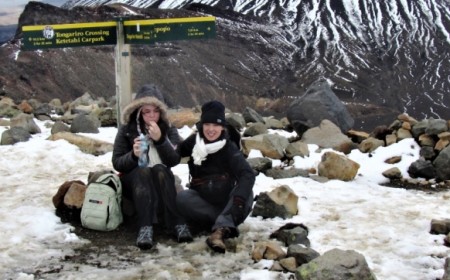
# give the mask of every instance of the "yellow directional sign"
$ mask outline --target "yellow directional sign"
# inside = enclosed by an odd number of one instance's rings
[[[139,20],[129,20],[124,22],[125,43],[130,44],[150,44],[155,42],[194,39],[205,39],[214,38],[216,33],[215,21],[215,17],[193,17],[189,18],[173,18],[161,19]]]
[[[83,46],[108,45],[117,43],[117,26],[118,22],[114,21],[106,22],[84,23],[28,26],[23,26],[22,29],[24,35],[23,42],[23,49],[30,50],[49,48],[76,47]],[[175,18],[140,20],[126,20],[122,21],[124,34],[119,34],[125,38],[125,44],[151,44],[155,42],[194,39],[205,39],[214,38],[216,33],[215,17],[209,16],[205,17]]]
[[[129,44],[150,44],[155,42],[164,41],[196,39],[205,39],[214,38],[216,33],[215,17],[192,17],[190,18],[176,18],[160,19],[138,20],[120,20],[108,22],[64,24],[51,25],[25,26],[22,27],[23,35],[22,48],[25,50],[32,50],[50,48],[89,46],[116,44],[115,52],[116,76],[116,93],[119,106],[117,115],[120,116],[122,109],[131,99],[130,57]]]
[[[74,47],[116,44],[117,40],[117,31],[116,33],[117,24],[114,20],[110,22],[84,23],[65,24],[28,26],[23,26],[22,30],[24,35],[23,42],[23,48],[27,50],[50,48]]]

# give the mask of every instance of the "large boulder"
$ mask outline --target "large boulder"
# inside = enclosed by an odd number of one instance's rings
[[[301,265],[296,272],[296,279],[303,280],[311,280],[315,279],[328,280],[344,280],[348,279],[371,280],[376,280],[375,276],[371,271],[364,256],[353,250],[332,249],[332,250],[325,252],[323,255],[316,258],[306,264]]]
[[[13,117],[23,112],[19,110],[12,99],[7,97],[2,97],[0,100],[0,117],[4,117],[9,118]]]
[[[264,192],[259,194],[256,200],[256,202],[251,215],[254,217],[260,216],[264,218],[273,218],[278,217],[285,218],[292,218],[293,216],[298,214],[298,197],[289,186],[283,185],[273,189],[270,193]]]
[[[245,120],[241,114],[231,112],[227,114],[226,115],[226,119],[227,123],[236,129],[240,131],[242,129],[246,127],[246,123]]]
[[[322,148],[331,148],[337,151],[342,152],[346,154],[350,153],[352,149],[356,147],[356,146],[349,137],[342,133],[339,127],[331,121],[325,119],[321,121],[319,126],[309,129],[302,135],[301,142],[308,144],[315,144]]]
[[[65,140],[70,143],[79,147],[80,150],[85,153],[91,154],[96,156],[105,154],[109,152],[112,152],[113,148],[113,144],[108,142],[83,136],[68,132],[59,132],[51,135],[48,139],[54,141],[61,140]]]
[[[21,127],[12,127],[9,129],[4,131],[1,135],[0,145],[12,145],[19,142],[24,142],[28,141],[31,137],[31,135],[25,128]]]
[[[353,161],[345,156],[332,152],[325,152],[322,156],[321,161],[318,166],[318,172],[319,176],[325,177],[329,179],[335,179],[345,181],[350,181],[354,179],[359,169],[360,165],[356,162]]]
[[[246,107],[242,113],[242,115],[244,119],[247,123],[265,123],[264,118],[253,109],[248,107]]]
[[[286,253],[282,248],[277,242],[269,241],[260,241],[255,244],[252,254],[252,259],[257,262],[263,259],[274,260],[279,260],[285,257]]]
[[[41,129],[39,127],[34,121],[33,115],[29,114],[21,113],[20,114],[12,118],[11,119],[11,127],[21,127],[28,131],[30,134],[34,134],[41,133]]]
[[[304,132],[310,128],[318,126],[322,120],[327,119],[333,122],[340,128],[342,132],[347,132],[354,124],[354,120],[343,103],[338,98],[331,89],[327,81],[315,81],[307,90],[305,94],[290,104],[287,113],[287,118],[299,136],[303,135]]]
[[[450,180],[450,146],[448,146],[442,150],[436,158],[433,163],[436,169],[436,174],[438,179],[443,181],[444,180]]]
[[[309,230],[305,225],[296,223],[287,223],[271,234],[269,238],[274,238],[282,242],[286,246],[295,245],[301,244],[300,247],[310,247],[310,242],[307,236],[308,236]]]
[[[431,161],[420,158],[419,159],[412,163],[409,167],[407,171],[409,175],[413,178],[418,178],[418,177],[427,179],[431,179],[435,177],[436,177],[436,170]]]
[[[73,120],[71,125],[70,128],[70,132],[75,133],[99,133],[99,128],[101,125],[101,123],[97,117],[93,115],[77,115]]]
[[[284,152],[289,143],[288,139],[282,135],[274,134],[264,134],[242,139],[243,153],[248,156],[251,150],[259,150],[266,157],[274,159],[280,159],[285,156]]]
[[[81,200],[81,204],[77,203],[79,207],[76,208],[81,208],[82,201],[83,200],[78,198],[74,198],[73,194],[78,193],[80,189],[85,190],[81,192],[84,199],[84,194],[86,188],[86,186],[82,181],[78,180],[73,180],[71,181],[67,181],[58,187],[58,190],[56,194],[52,197],[52,201],[55,208],[60,208],[69,207],[75,206],[76,203],[70,203],[76,201],[80,202]],[[66,197],[67,194],[72,187],[72,194],[69,194],[67,198]],[[68,204],[65,203],[67,202]]]
[[[289,257],[293,257],[296,259],[296,263],[300,266],[304,264],[308,263],[317,258],[321,256],[320,255],[319,253],[313,249],[299,244],[292,244],[288,246],[287,256]]]
[[[100,126],[103,127],[117,126],[117,111],[115,108],[107,107],[101,107],[90,113],[97,117],[101,124]]]

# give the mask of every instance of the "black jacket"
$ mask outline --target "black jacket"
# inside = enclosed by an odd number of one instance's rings
[[[129,124],[123,126],[119,129],[115,139],[112,160],[114,169],[121,173],[127,173],[138,166],[138,158],[133,153],[133,146],[134,140],[138,135],[136,125]],[[167,137],[163,137],[159,142],[154,143],[163,164],[170,168],[176,165],[180,162],[180,158],[178,154],[174,149],[180,141],[177,129],[171,126],[168,130]]]
[[[189,170],[191,178],[199,179],[213,175],[218,175],[226,173],[234,180],[236,187],[234,195],[239,196],[245,199],[251,195],[253,186],[255,181],[255,174],[243,155],[234,142],[231,141],[225,136],[227,140],[225,146],[215,153],[208,155],[201,165],[195,165],[191,154],[196,141],[196,135],[193,134],[180,144],[178,148],[181,157],[190,157],[188,162]]]

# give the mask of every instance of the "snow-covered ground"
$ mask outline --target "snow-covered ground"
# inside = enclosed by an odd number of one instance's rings
[[[429,233],[431,220],[450,218],[450,192],[429,193],[379,186],[387,180],[380,174],[389,167],[398,166],[407,178],[407,166],[419,157],[419,147],[411,138],[388,147],[377,149],[370,157],[355,150],[348,156],[361,165],[358,175],[354,181],[346,182],[331,180],[323,184],[304,177],[276,180],[261,174],[257,177],[254,189],[255,194],[272,190],[281,185],[289,185],[299,197],[299,213],[291,219],[283,220],[279,218],[263,220],[259,217],[249,217],[240,228],[241,235],[237,241],[245,244],[244,249],[220,255],[210,252],[204,243],[205,236],[197,237],[193,243],[170,245],[158,243],[156,253],[136,252],[139,259],[135,266],[106,270],[100,266],[80,264],[76,269],[63,268],[57,273],[47,275],[59,279],[138,279],[142,276],[157,279],[189,279],[193,270],[201,269],[201,278],[254,279],[286,279],[290,274],[271,272],[264,268],[270,267],[270,261],[255,263],[250,259],[250,249],[253,243],[261,239],[267,239],[272,232],[288,222],[302,223],[308,227],[311,247],[321,254],[333,248],[357,251],[365,256],[370,267],[378,279],[431,279],[442,278],[445,258],[449,256],[450,248],[443,246],[444,235],[433,235]],[[27,142],[6,146],[0,146],[0,175],[2,179],[0,186],[0,274],[2,279],[34,279],[35,270],[49,264],[53,265],[75,248],[86,242],[72,232],[73,228],[70,224],[63,224],[55,214],[51,198],[63,182],[77,179],[86,182],[88,172],[111,168],[111,153],[100,156],[94,156],[83,153],[75,146],[63,140],[53,141],[45,140],[50,134],[50,122],[35,121],[43,130]],[[295,165],[300,168],[317,167],[323,151],[317,154],[315,145],[310,145],[310,156],[306,158],[295,158]],[[88,134],[91,137],[113,142],[117,130],[113,128],[101,128],[99,134]],[[186,184],[188,177],[187,164],[180,164],[172,169]],[[385,165],[384,160],[393,156],[402,156],[402,161],[394,165]],[[179,132],[184,138],[191,133],[190,128],[185,127]],[[258,156],[259,152],[253,151],[251,157]],[[180,252],[188,254],[190,258],[185,258]],[[0,127],[0,134],[8,128]],[[281,162],[274,160],[275,166]]]

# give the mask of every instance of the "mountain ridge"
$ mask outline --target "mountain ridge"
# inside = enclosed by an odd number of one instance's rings
[[[0,44],[4,43],[13,38],[16,30],[17,28],[17,24],[13,24],[9,25],[0,25]]]
[[[438,0],[426,1],[389,0],[381,1],[369,0],[358,6],[356,1],[320,1],[316,0],[288,1],[157,1],[113,1],[128,4],[148,5],[144,8],[136,8],[143,17],[170,17],[177,13],[192,13],[213,15],[217,17],[218,34],[217,39],[206,41],[175,42],[146,46],[133,46],[136,71],[149,73],[165,91],[173,93],[174,104],[195,106],[209,98],[217,98],[225,102],[235,110],[250,105],[269,114],[282,115],[291,99],[302,95],[311,84],[318,80],[327,80],[336,94],[349,108],[355,118],[370,119],[371,123],[378,122],[385,115],[393,115],[405,112],[417,118],[439,118],[450,119],[449,105],[450,77],[450,22],[449,1]],[[67,21],[71,13],[86,13],[84,19],[92,21],[96,19],[90,13],[97,16],[106,11],[105,16],[117,15],[118,5],[100,5],[112,1],[70,0],[58,12],[62,15],[54,21]],[[39,14],[25,10],[21,24],[51,23],[49,17],[38,22]],[[145,82],[143,75],[134,79],[136,86]],[[114,88],[102,83],[103,91],[112,92]],[[83,89],[73,86],[73,95]],[[165,58],[178,62],[171,65]],[[82,15],[70,21],[83,20]],[[93,86],[83,88],[91,93]],[[115,82],[108,76],[107,83]],[[74,48],[73,53],[83,52]],[[151,68],[158,67],[159,72]],[[94,90],[94,95],[100,94]]]
[[[319,74],[327,78],[327,72],[336,74],[335,89],[341,91],[341,95],[359,95],[354,85],[358,80],[351,76],[358,76],[362,80],[366,79],[364,75],[355,73],[359,68],[369,70],[371,66],[376,67],[375,74],[391,70],[398,79],[402,79],[402,75],[395,75],[395,64],[408,64],[411,60],[419,62],[424,55],[424,62],[415,67],[427,69],[410,75],[394,84],[398,91],[406,91],[398,96],[390,93],[390,99],[400,98],[395,109],[408,111],[415,99],[408,93],[414,90],[427,96],[419,101],[439,108],[440,114],[431,110],[422,117],[434,116],[439,117],[449,108],[437,104],[450,104],[450,100],[443,97],[450,89],[449,83],[433,76],[419,85],[407,85],[417,76],[422,77],[437,68],[441,77],[448,76],[450,65],[443,61],[450,61],[444,53],[450,49],[450,16],[449,1],[399,1],[395,0],[381,1],[321,1],[317,0],[297,1],[202,1],[190,0],[186,1],[124,0],[115,1],[143,7],[164,8],[182,8],[194,3],[198,3],[228,9],[248,15],[266,16],[273,23],[287,31],[287,39],[299,48],[297,52],[300,61],[309,60],[306,64],[307,71],[313,71],[317,68],[333,67],[333,63],[328,63],[323,60],[337,61],[338,67],[334,67],[333,71],[318,70]],[[66,3],[67,8],[73,5],[97,5],[112,2],[103,0],[71,0]],[[374,98],[369,98],[370,102],[382,105],[389,101],[376,93]],[[373,52],[374,56],[364,59],[364,52]],[[362,90],[371,90],[368,86],[360,86]],[[304,74],[299,80],[309,80]],[[356,41],[354,48],[347,47]],[[405,44],[409,44],[409,48],[401,48]],[[346,74],[338,68],[347,69]],[[309,85],[301,82],[302,88]],[[388,63],[376,63],[380,60]],[[389,80],[386,80],[383,84],[389,84]],[[361,102],[366,98],[357,98]],[[345,80],[353,80],[346,84]],[[443,54],[437,56],[437,52]]]

